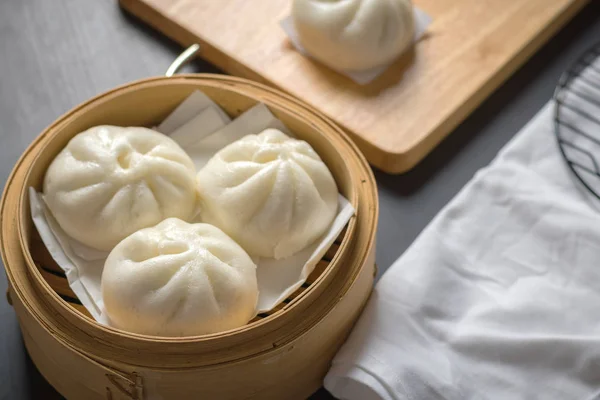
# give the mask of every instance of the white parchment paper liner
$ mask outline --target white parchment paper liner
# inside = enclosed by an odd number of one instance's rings
[[[349,78],[355,82],[361,85],[367,84],[371,82],[384,72],[393,62],[362,71],[350,71],[338,69],[333,70]],[[301,45],[297,32],[295,28],[292,16],[288,16],[279,23],[289,38],[294,47],[302,54],[313,59],[309,52]],[[427,13],[417,7],[413,7],[415,25],[414,44],[422,37],[433,20]]]
[[[268,128],[277,128],[292,136],[292,134],[280,120],[276,119],[264,104],[258,104],[245,112],[229,124],[229,118],[220,108],[201,92],[194,92],[162,123],[156,129],[164,133],[175,135],[174,139],[180,143],[195,163],[197,170],[203,167],[216,152],[225,146],[249,134],[256,134]],[[110,325],[104,310],[101,288],[101,277],[105,259],[109,253],[87,247],[66,234],[55,220],[44,202],[43,195],[30,188],[29,192],[32,218],[41,238],[54,260],[64,271],[71,288],[83,305],[98,322]],[[282,260],[263,258],[253,258],[257,266],[257,276],[260,293],[256,313],[263,313],[271,310],[300,287],[354,214],[354,207],[340,194],[337,216],[326,234],[313,244],[292,256]],[[206,126],[221,126],[215,132],[207,133]],[[194,222],[201,222],[197,217]]]

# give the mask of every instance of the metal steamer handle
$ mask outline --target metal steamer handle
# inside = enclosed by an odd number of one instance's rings
[[[192,60],[196,56],[200,49],[200,44],[194,44],[189,47],[176,58],[170,65],[165,73],[165,77],[171,77],[178,72],[181,68]]]

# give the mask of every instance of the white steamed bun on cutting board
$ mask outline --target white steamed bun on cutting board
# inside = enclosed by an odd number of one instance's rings
[[[229,330],[243,325],[253,318],[258,297],[256,266],[246,252],[234,241],[219,229],[211,225],[202,223],[191,224],[175,218],[170,218],[153,227],[140,230],[121,241],[111,252],[106,260],[102,278],[102,293],[106,312],[112,326],[131,332],[159,336],[188,336],[214,333]]]
[[[413,41],[415,25],[411,0],[293,0],[292,16],[296,30],[302,45],[311,56],[326,65],[336,70],[361,71],[380,66],[391,62],[407,49]]]
[[[154,225],[168,217],[189,218],[194,211],[196,203],[195,168],[190,158],[172,139],[158,132],[141,127],[95,126],[75,136],[52,162],[46,173],[43,186],[43,197],[52,214],[66,233],[85,245],[102,250],[109,251],[124,238],[137,230]]]
[[[301,250],[313,242],[326,232],[336,215],[338,204],[338,190],[331,172],[310,145],[304,141],[294,139],[275,129],[268,129],[257,135],[249,135],[223,148],[198,172],[197,181],[203,220],[220,228],[234,239],[251,255],[279,259],[287,257]]]

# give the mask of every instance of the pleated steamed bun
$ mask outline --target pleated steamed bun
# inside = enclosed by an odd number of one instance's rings
[[[301,43],[311,56],[332,68],[340,70],[360,71],[390,63],[408,48],[413,41],[415,25],[411,0],[293,0],[292,17]]]
[[[44,200],[58,223],[67,234],[88,246],[102,250],[109,251],[124,238],[141,228],[152,226],[169,217],[190,218],[196,207],[195,168],[190,158],[172,139],[158,132],[141,127],[96,126],[75,136],[52,162],[46,173],[43,186]]]
[[[338,201],[338,192],[335,181],[328,168],[308,143],[294,139],[275,129],[268,129],[257,135],[249,135],[223,148],[198,172],[197,180],[203,220],[220,228],[234,239],[251,255],[279,259],[287,257],[305,248],[326,232],[337,213]]]
[[[111,325],[130,332],[159,336],[190,336],[220,332],[244,325],[255,315],[258,293],[255,265],[249,256],[237,243],[216,227],[202,223],[191,224],[175,218],[170,218],[153,227],[140,230],[127,237],[112,250],[105,263],[102,278],[102,292],[105,309]]]

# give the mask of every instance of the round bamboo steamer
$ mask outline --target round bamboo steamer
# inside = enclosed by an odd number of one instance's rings
[[[1,251],[9,283],[7,295],[17,314],[26,347],[32,359],[45,378],[66,398],[77,399],[304,399],[320,387],[334,355],[345,339],[371,292],[375,271],[375,238],[378,210],[376,183],[366,160],[344,133],[321,113],[296,99],[266,86],[242,79],[219,75],[195,74],[164,78],[150,78],[122,86],[93,98],[65,114],[51,125],[32,143],[19,160],[7,182],[0,207]],[[101,325],[70,297],[71,291],[39,238],[31,220],[27,190],[31,185],[40,191],[45,171],[51,161],[74,135],[92,126],[101,124],[155,126],[193,91],[200,89],[234,117],[261,101],[300,138],[309,142],[329,166],[342,193],[355,206],[356,214],[309,278],[308,283],[273,311],[254,320],[244,327],[216,334],[181,338],[165,338],[133,334]]]

